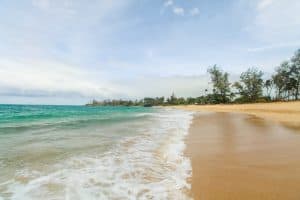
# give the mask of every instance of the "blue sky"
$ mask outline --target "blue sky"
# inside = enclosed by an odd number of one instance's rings
[[[296,0],[136,0],[17,0],[0,0],[0,103],[69,104],[82,104],[93,98],[101,99],[112,98],[137,98],[145,96],[154,96],[169,95],[174,91],[177,95],[190,96],[198,96],[207,86],[208,78],[206,71],[208,66],[216,64],[232,74],[232,80],[241,72],[252,66],[259,67],[269,75],[281,61],[288,59],[300,45],[300,1]]]

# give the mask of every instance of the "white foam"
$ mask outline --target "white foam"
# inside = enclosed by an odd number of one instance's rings
[[[102,155],[92,156],[76,156],[54,166],[52,172],[48,173],[28,171],[23,171],[16,174],[16,178],[6,185],[6,194],[11,194],[8,199],[18,200],[41,199],[58,199],[73,200],[80,199],[85,200],[102,199],[100,200],[111,199],[190,199],[184,191],[190,189],[187,179],[191,174],[191,167],[190,160],[183,153],[185,147],[184,138],[187,133],[192,118],[192,114],[184,111],[167,110],[157,112],[155,117],[153,126],[149,127],[144,127],[140,130],[141,134],[133,137],[129,137],[116,145],[114,149]],[[19,181],[18,176],[26,177],[28,181]],[[1,200],[1,190],[0,192],[0,200]]]

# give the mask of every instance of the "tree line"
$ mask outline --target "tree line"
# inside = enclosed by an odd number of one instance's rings
[[[98,101],[94,100],[86,105],[117,106],[153,106],[176,105],[201,104],[217,104],[240,103],[248,103],[263,102],[278,101],[299,100],[300,90],[300,49],[298,49],[290,59],[281,63],[275,70],[271,77],[265,80],[263,79],[264,73],[256,67],[250,68],[241,74],[238,81],[231,83],[229,79],[229,73],[225,72],[216,65],[209,67],[207,71],[210,74],[212,86],[212,90],[209,94],[207,88],[204,94],[198,97],[190,97],[186,98],[182,97],[178,97],[173,93],[169,98],[161,97],[157,97],[153,98],[149,97],[145,97],[144,99],[132,101],[133,100],[110,100]]]

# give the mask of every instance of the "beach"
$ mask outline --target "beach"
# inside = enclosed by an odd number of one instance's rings
[[[189,130],[189,134],[186,139],[186,149],[185,154],[191,159],[192,169],[192,176],[189,180],[192,186],[191,196],[195,199],[203,199],[208,200],[212,199],[225,200],[239,199],[248,200],[259,199],[274,200],[278,199],[292,200],[296,200],[300,199],[300,136],[299,132],[300,118],[300,102],[292,102],[288,103],[252,104],[245,105],[181,106],[176,108],[195,111],[194,118]]]
[[[0,121],[0,192],[0,199],[101,199],[200,199],[211,200],[253,199],[274,200],[279,199],[300,200],[300,134],[297,128],[298,102],[289,103],[213,106],[179,106],[175,109],[167,107],[109,107],[13,105],[0,105],[2,111]],[[274,115],[287,115],[286,119],[278,117],[271,118],[263,117],[264,111],[258,108],[263,108]],[[244,108],[238,111],[238,107]]]

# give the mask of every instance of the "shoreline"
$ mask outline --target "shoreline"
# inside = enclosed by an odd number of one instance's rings
[[[242,199],[249,200],[256,199],[277,200],[281,199],[294,200],[300,199],[300,139],[299,128],[291,123],[286,123],[290,121],[294,122],[300,119],[295,117],[293,112],[283,112],[283,110],[292,110],[296,111],[296,117],[300,117],[294,105],[300,105],[300,102],[287,103],[275,103],[276,108],[270,109],[268,113],[262,113],[275,104],[267,106],[264,104],[213,106],[177,106],[174,108],[187,110],[195,112],[188,134],[185,140],[186,146],[185,155],[190,158],[192,167],[192,176],[188,180],[191,185],[190,195],[195,199],[204,199],[208,200],[212,199],[221,200]],[[289,116],[284,122],[280,120],[282,115]],[[243,110],[237,110],[241,106],[245,106]],[[265,109],[261,109],[263,105]]]

